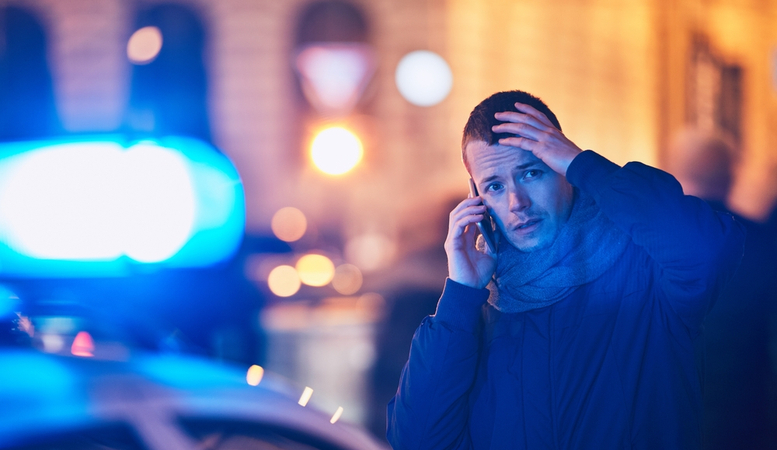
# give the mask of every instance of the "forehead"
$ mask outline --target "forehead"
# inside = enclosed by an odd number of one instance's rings
[[[545,164],[532,153],[532,152],[514,147],[504,146],[498,144],[490,145],[483,141],[473,141],[468,143],[465,149],[472,176],[477,180],[503,172],[511,172],[515,167],[531,163],[536,163]]]

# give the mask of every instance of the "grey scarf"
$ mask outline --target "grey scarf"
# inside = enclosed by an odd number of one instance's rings
[[[623,252],[630,238],[603,215],[591,197],[576,191],[577,196],[569,218],[552,245],[548,248],[531,252],[521,252],[504,239],[500,241],[496,269],[488,288],[491,292],[488,302],[498,310],[507,313],[522,312],[551,305],[566,297],[578,287],[597,278],[613,265]]]

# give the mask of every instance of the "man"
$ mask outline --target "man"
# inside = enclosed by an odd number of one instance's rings
[[[539,99],[520,91],[496,93],[474,109],[465,128],[462,147],[464,161],[481,195],[464,200],[452,211],[445,245],[450,273],[434,316],[426,317],[416,332],[398,390],[388,409],[388,439],[396,449],[692,449],[700,446],[701,387],[694,360],[694,349],[705,313],[741,258],[744,234],[731,216],[714,212],[702,199],[686,196],[672,175],[639,163],[630,163],[622,168],[591,151],[582,151],[562,134],[556,117]],[[475,224],[489,211],[496,225],[497,251],[476,244]]]

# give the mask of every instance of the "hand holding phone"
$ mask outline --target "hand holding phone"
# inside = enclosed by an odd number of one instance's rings
[[[486,287],[491,280],[496,267],[496,243],[492,219],[486,215],[488,209],[483,203],[483,199],[477,196],[477,190],[470,181],[471,196],[461,201],[451,212],[449,216],[449,225],[444,247],[448,261],[448,272],[450,280],[473,288],[480,289]],[[478,230],[472,225],[477,225],[483,240],[486,249],[480,248],[477,244]]]
[[[496,242],[494,232],[494,228],[492,219],[487,211],[483,213],[484,217],[481,221],[477,222],[476,225],[480,233],[483,237],[489,251],[496,254],[497,248],[495,244]],[[470,193],[472,197],[477,197],[479,194],[474,180],[470,177],[469,181]]]

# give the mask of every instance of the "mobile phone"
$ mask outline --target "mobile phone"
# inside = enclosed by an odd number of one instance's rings
[[[487,210],[483,213],[484,217],[481,221],[475,223],[486,244],[492,253],[496,253],[497,249],[495,243],[495,241],[493,221]],[[479,196],[475,181],[471,178],[469,180],[470,194],[474,197]]]

